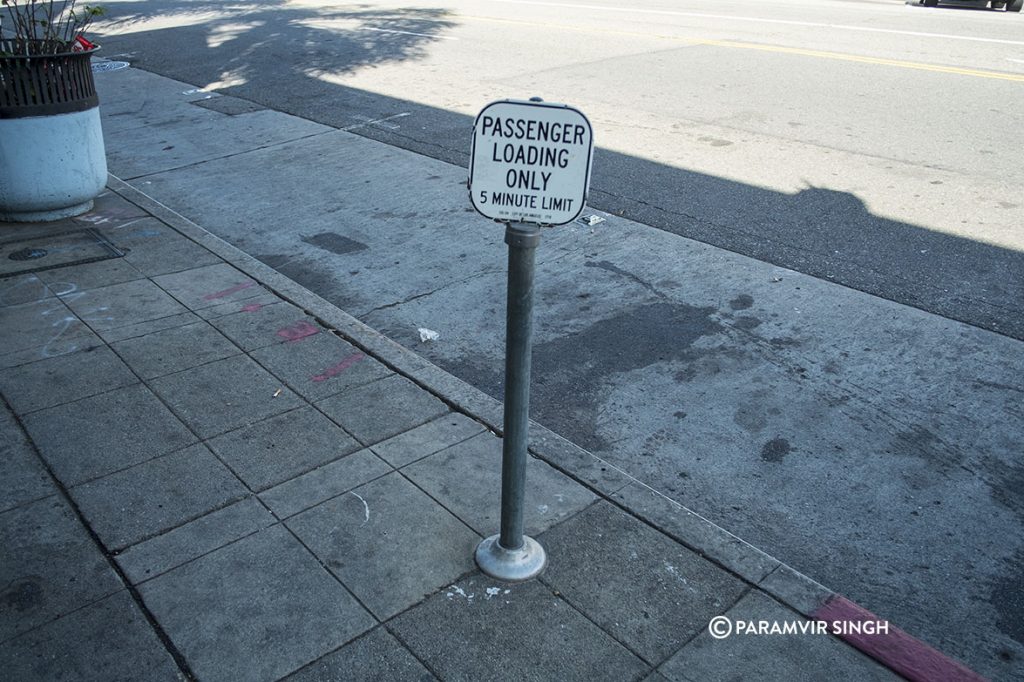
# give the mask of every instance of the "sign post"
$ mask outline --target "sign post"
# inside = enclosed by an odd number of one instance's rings
[[[592,158],[593,136],[589,122],[581,112],[569,106],[543,103],[536,98],[527,102],[509,100],[492,103],[483,109],[475,121],[469,184],[472,205],[484,216],[506,224],[505,241],[509,248],[506,323],[506,354],[500,533],[481,541],[476,551],[476,562],[483,572],[494,578],[512,582],[528,580],[542,572],[547,556],[539,543],[524,534],[523,521],[528,440],[534,267],[541,226],[565,224],[579,216],[585,205]]]

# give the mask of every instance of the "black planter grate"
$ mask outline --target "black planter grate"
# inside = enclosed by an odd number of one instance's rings
[[[62,52],[47,54],[63,47],[41,41],[18,41],[8,39],[0,41],[0,118],[17,118],[77,112],[96,107],[98,103],[90,62],[92,50],[77,52]]]

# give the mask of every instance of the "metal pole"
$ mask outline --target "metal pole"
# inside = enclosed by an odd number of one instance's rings
[[[509,248],[506,323],[506,361],[500,534],[486,539],[479,546],[476,553],[477,563],[484,572],[494,578],[509,581],[527,580],[539,574],[546,562],[545,550],[534,540],[523,534],[523,517],[528,440],[534,267],[536,248],[540,240],[540,226],[526,223],[507,223],[505,241]]]
[[[536,247],[540,239],[540,227],[521,223],[511,223],[507,225],[505,240],[509,247],[506,324],[506,353],[503,450],[500,543],[505,549],[516,550],[523,545],[523,499],[525,487],[525,471],[528,443],[534,265]]]

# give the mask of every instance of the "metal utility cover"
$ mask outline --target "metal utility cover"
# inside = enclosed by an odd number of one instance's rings
[[[582,112],[567,105],[529,101],[505,100],[488,104],[475,120],[470,167],[469,186],[472,205],[484,216],[503,222],[527,222],[545,225],[558,225],[572,222],[584,210],[592,162],[593,134],[590,123]]]
[[[42,235],[36,237],[0,242],[0,278],[87,263],[124,256],[123,252],[92,228]]]

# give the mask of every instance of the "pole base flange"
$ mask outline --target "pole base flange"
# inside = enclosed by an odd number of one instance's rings
[[[488,576],[506,582],[522,582],[538,576],[546,565],[546,553],[538,542],[527,536],[523,536],[523,546],[516,550],[507,550],[499,544],[500,535],[494,535],[484,540],[478,545],[475,555],[477,565]]]

